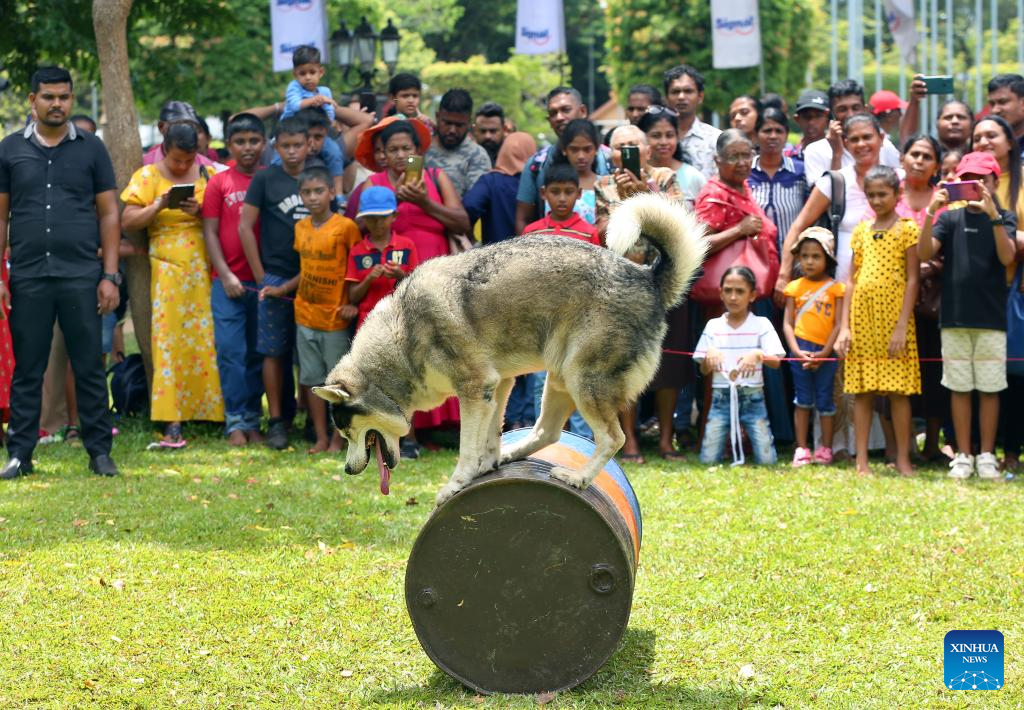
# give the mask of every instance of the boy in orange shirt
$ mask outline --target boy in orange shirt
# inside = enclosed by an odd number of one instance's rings
[[[300,375],[300,384],[310,387],[324,383],[328,373],[350,349],[348,330],[350,322],[358,313],[356,307],[349,304],[345,281],[349,249],[361,240],[361,235],[355,223],[330,209],[334,196],[331,177],[323,167],[313,167],[302,172],[298,177],[300,197],[311,215],[296,223],[294,248],[300,255],[300,273],[281,286],[267,286],[262,289],[260,298],[267,296],[281,297],[297,289],[294,305]],[[308,397],[309,415],[313,418],[317,439],[309,454],[341,450],[341,439],[335,430],[330,436],[325,401],[317,397]]]

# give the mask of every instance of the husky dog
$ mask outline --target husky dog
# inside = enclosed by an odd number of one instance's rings
[[[432,409],[454,394],[459,398],[461,414],[460,453],[453,475],[436,497],[439,506],[477,477],[556,442],[569,415],[577,408],[594,432],[596,451],[579,471],[556,467],[550,475],[580,489],[586,487],[625,443],[617,414],[649,384],[660,362],[666,310],[680,302],[706,251],[705,229],[686,209],[654,194],[627,199],[614,212],[607,227],[608,249],[564,237],[519,237],[454,256],[427,260],[374,308],[357,334],[351,348],[314,393],[333,404],[333,422],[349,443],[345,471],[351,475],[363,472],[374,449],[384,492],[390,471],[399,463],[399,438],[409,433],[413,411]],[[515,376],[547,369],[540,418],[529,435],[510,449],[499,450],[504,408]],[[652,266],[639,265],[621,256],[644,239],[655,258]]]

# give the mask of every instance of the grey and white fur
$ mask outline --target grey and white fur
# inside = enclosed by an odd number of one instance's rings
[[[354,340],[350,351],[313,392],[333,404],[334,424],[349,442],[345,471],[351,475],[364,471],[370,458],[369,433],[389,469],[399,463],[399,438],[408,433],[413,412],[432,409],[454,394],[459,398],[461,414],[460,454],[454,473],[436,497],[438,506],[478,477],[509,461],[521,459],[557,441],[568,417],[576,408],[594,431],[596,453],[578,470],[555,467],[551,476],[584,489],[625,443],[617,414],[641,393],[658,369],[667,310],[681,301],[707,250],[704,226],[683,207],[655,194],[626,199],[612,214],[607,231],[608,250],[565,237],[521,237],[422,264],[370,313]],[[547,370],[540,416],[529,436],[509,449],[500,450],[500,434],[506,401],[517,375]],[[622,256],[644,237],[659,256],[653,265],[638,265]]]

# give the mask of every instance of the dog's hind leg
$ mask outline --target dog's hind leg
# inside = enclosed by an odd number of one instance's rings
[[[585,390],[577,395],[577,408],[594,433],[596,447],[593,455],[578,471],[559,466],[552,469],[551,476],[583,490],[596,477],[608,462],[623,446],[625,439],[618,416],[621,407],[617,397],[602,398],[589,393]]]
[[[523,440],[501,452],[500,464],[525,458],[542,448],[558,441],[565,422],[576,407],[563,382],[549,371],[543,390],[540,416],[529,435]]]

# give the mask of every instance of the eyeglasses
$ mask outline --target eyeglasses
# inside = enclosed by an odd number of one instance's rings
[[[679,113],[670,108],[656,104],[652,104],[646,108],[646,113],[657,116],[658,115],[668,115],[674,117],[678,117]]]
[[[754,157],[753,153],[741,153],[739,154],[734,154],[720,157],[720,160],[729,164],[748,163],[752,163]]]

